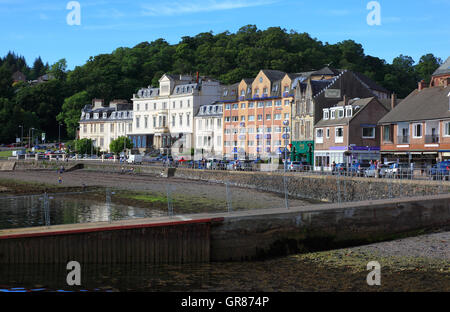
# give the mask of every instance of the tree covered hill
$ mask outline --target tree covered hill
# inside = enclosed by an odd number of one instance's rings
[[[347,40],[334,44],[324,43],[306,33],[300,33],[276,27],[260,30],[254,25],[248,25],[241,28],[235,33],[226,32],[217,34],[211,32],[201,33],[193,37],[183,37],[179,43],[171,45],[163,39],[141,43],[132,48],[118,48],[110,54],[101,54],[91,58],[83,66],[77,66],[73,71],[67,71],[64,59],[51,66],[44,64],[39,56],[30,69],[23,58],[12,53],[0,59],[0,123],[7,126],[0,128],[0,142],[11,143],[19,132],[18,125],[24,125],[24,129],[36,128],[47,133],[47,137],[58,138],[58,122],[64,123],[63,133],[69,137],[74,137],[81,108],[93,98],[102,98],[108,101],[114,99],[129,99],[141,87],[151,85],[156,86],[163,73],[198,73],[216,78],[226,84],[238,82],[243,78],[254,77],[260,69],[274,69],[292,73],[297,72],[316,70],[328,65],[335,68],[347,69],[363,73],[400,97],[406,97],[417,85],[417,81],[422,79],[429,80],[432,73],[443,61],[432,54],[424,55],[417,64],[411,57],[400,55],[390,64],[379,58],[365,54],[362,45],[352,40]],[[25,83],[12,84],[11,74],[19,70],[26,74],[29,81],[45,73],[50,73],[56,78],[46,83],[35,85],[29,85]]]

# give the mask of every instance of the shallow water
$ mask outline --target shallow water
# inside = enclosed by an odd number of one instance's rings
[[[48,200],[48,206],[45,205],[45,200],[43,195],[37,195],[35,196],[0,197],[0,229],[18,228],[51,225],[71,224],[92,222],[113,221],[136,218],[147,218],[167,215],[167,212],[149,209],[116,204],[107,202],[106,197],[104,203],[83,199],[82,195],[69,197],[62,195],[49,195]]]

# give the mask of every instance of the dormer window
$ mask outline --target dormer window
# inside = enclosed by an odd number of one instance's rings
[[[329,118],[329,111],[328,110],[324,110],[323,113],[323,118],[324,120],[328,120]]]
[[[344,118],[344,109],[339,109],[338,112],[338,118]]]
[[[228,94],[228,90],[225,90],[223,94],[223,96],[227,96]]]
[[[245,96],[245,90],[241,90],[241,96]]]
[[[99,114],[98,113],[94,113],[94,119],[98,119],[99,118]]]
[[[102,119],[103,118],[107,118],[107,113],[105,112],[104,111]]]
[[[331,119],[335,119],[335,110],[331,110]]]
[[[346,116],[347,118],[352,117],[352,108],[350,107],[346,109]]]
[[[247,92],[249,95],[252,91],[251,87],[248,87]]]

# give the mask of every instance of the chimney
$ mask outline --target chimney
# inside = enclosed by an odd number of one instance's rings
[[[391,98],[391,110],[395,108],[393,107],[395,107],[397,103],[396,104],[397,100],[397,97],[395,93],[392,93]]]
[[[347,106],[348,104],[348,99],[349,101],[348,97],[344,94],[343,99],[343,106]]]
[[[418,90],[420,91],[426,88],[427,86],[427,85],[424,80],[421,80],[418,84]]]

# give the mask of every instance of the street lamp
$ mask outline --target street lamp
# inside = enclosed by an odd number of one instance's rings
[[[23,144],[23,126],[21,125],[19,125],[19,128],[21,128],[21,140],[20,143],[22,147]]]
[[[30,135],[30,131],[32,133],[33,130],[34,132],[35,128],[29,128],[28,136],[29,142],[28,146],[30,149],[31,145],[32,139]]]
[[[59,133],[58,140],[59,144],[58,149],[61,150],[61,145],[60,132],[60,128],[62,124],[60,122],[58,125]]]

